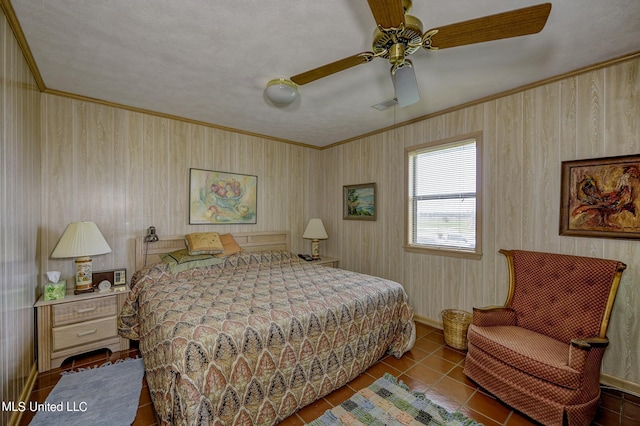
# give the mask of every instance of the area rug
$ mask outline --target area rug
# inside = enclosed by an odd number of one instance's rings
[[[28,409],[37,412],[30,424],[48,426],[63,425],[67,426],[78,425],[103,425],[107,426],[130,425],[134,420],[137,412],[144,373],[144,367],[142,359],[128,359],[90,369],[63,375],[53,389],[43,404],[29,403]]]
[[[412,391],[403,383],[390,374],[385,373],[383,377],[377,380],[367,388],[361,390],[339,406],[327,411],[317,419],[308,424],[312,426],[331,426],[345,425],[350,426],[369,425],[380,426],[384,425],[411,426],[417,425],[440,426],[475,426],[482,425],[458,412],[452,413],[427,399],[424,393]]]

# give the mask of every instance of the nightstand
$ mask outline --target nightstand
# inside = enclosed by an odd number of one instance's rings
[[[34,305],[37,315],[38,357],[38,372],[41,373],[60,366],[65,359],[71,356],[103,348],[115,351],[127,350],[129,346],[129,340],[120,337],[117,332],[117,317],[129,293],[129,288],[123,290],[86,293],[75,295],[71,292],[66,294],[64,299],[45,301],[42,295]]]
[[[322,257],[318,260],[308,262],[314,264],[319,265],[323,265],[336,268],[338,267],[339,259],[337,258],[326,257]]]

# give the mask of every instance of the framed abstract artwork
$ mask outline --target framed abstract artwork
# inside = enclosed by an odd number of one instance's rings
[[[189,183],[190,187],[189,194],[189,224],[257,224],[257,176],[191,168]]]
[[[560,235],[588,237],[621,238],[640,239],[640,155],[623,156],[562,162],[561,176]]]
[[[376,183],[366,183],[368,184],[349,185],[343,187],[343,219],[352,220],[364,220],[375,221],[377,213],[376,208]]]

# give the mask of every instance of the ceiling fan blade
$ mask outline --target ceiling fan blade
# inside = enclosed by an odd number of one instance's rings
[[[394,73],[394,66],[391,70],[391,74],[395,92],[395,96],[400,107],[404,107],[418,102],[420,99],[417,82],[414,69],[410,61],[406,60],[404,65],[396,68]]]
[[[365,63],[370,61],[373,55],[373,52],[363,52],[322,66],[291,77],[290,80],[299,85],[303,85],[338,72],[342,71],[360,64]]]
[[[376,22],[379,26],[385,29],[398,28],[404,23],[404,10],[402,0],[368,0],[369,6]]]
[[[442,49],[526,35],[537,33],[544,28],[551,9],[550,2],[538,5],[501,13],[435,28],[438,32],[431,37],[431,45],[435,48]]]

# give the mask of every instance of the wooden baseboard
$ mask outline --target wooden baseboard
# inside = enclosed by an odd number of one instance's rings
[[[28,402],[37,378],[38,374],[37,367],[37,363],[34,363],[31,370],[24,387],[19,399],[21,401]],[[15,426],[19,425],[23,412],[19,411],[14,411],[10,417],[8,425],[11,426]]]
[[[421,316],[416,314],[414,314],[414,321],[420,323],[424,325],[430,326],[441,330],[443,329],[443,325],[442,322],[437,321],[430,318]]]
[[[627,393],[640,397],[640,384],[632,382],[613,376],[601,372],[600,381],[601,385],[608,387],[614,388]]]

